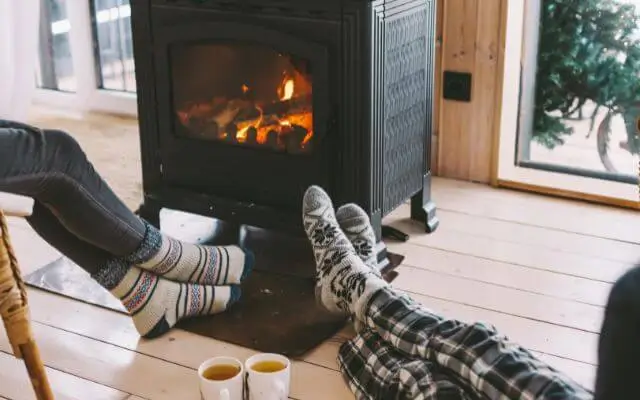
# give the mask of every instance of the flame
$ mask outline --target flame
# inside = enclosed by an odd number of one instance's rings
[[[247,101],[252,101],[255,108],[260,114],[254,119],[237,123],[236,142],[245,143],[249,140],[248,134],[250,129],[255,129],[256,134],[255,141],[259,144],[266,144],[271,132],[277,133],[278,148],[284,146],[288,135],[299,135],[301,128],[307,133],[299,143],[301,149],[307,148],[314,135],[313,130],[313,114],[310,109],[300,105],[300,99],[310,95],[312,91],[311,82],[301,74],[296,71],[292,76],[285,72],[276,90],[277,98],[281,101],[295,100],[286,110],[286,112],[265,114],[262,106],[269,103],[245,99],[231,99],[223,97],[217,97],[207,102],[189,104],[183,109],[177,111],[177,117],[184,126],[188,126],[192,121],[196,123],[216,123],[220,126],[226,126],[220,116],[232,115],[233,119],[241,107],[246,107]],[[242,84],[240,88],[243,94],[249,93],[252,89],[246,84]],[[225,139],[228,134],[223,131],[218,134],[218,139]]]
[[[247,140],[247,132],[249,128],[253,127],[258,128],[262,122],[263,118],[263,112],[261,108],[257,107],[260,114],[258,118],[254,121],[247,123],[246,126],[238,126],[238,133],[236,134],[236,138],[238,142],[243,143]]]
[[[295,88],[295,84],[293,79],[285,79],[282,86],[281,90],[278,91],[282,93],[281,97],[280,95],[280,100],[284,101],[286,100],[290,100],[293,96]]]

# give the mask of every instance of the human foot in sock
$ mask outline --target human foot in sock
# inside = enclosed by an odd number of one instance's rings
[[[317,267],[316,295],[321,303],[331,312],[359,316],[362,307],[374,292],[387,285],[370,267],[366,266],[357,254],[353,246],[339,226],[331,200],[327,194],[319,187],[313,186],[306,191],[303,202],[303,224],[313,249]]]
[[[120,300],[132,317],[135,326],[141,336],[148,338],[155,338],[169,331],[179,320],[190,317],[216,314],[224,311],[239,300],[241,292],[239,286],[235,285],[225,286],[213,286],[173,282],[136,267],[131,267],[124,275],[117,269],[104,270],[93,277]]]
[[[353,246],[356,253],[366,266],[371,269],[372,273],[379,277],[383,276],[378,268],[377,255],[374,250],[376,246],[376,242],[375,233],[371,225],[369,216],[362,208],[355,204],[351,203],[341,206],[336,212],[336,218],[341,228]],[[358,318],[351,318],[355,329],[358,333],[366,326],[365,322]]]
[[[352,203],[341,206],[336,213],[336,217],[340,227],[344,232],[354,248],[356,253],[367,266],[380,276],[378,268],[377,255],[375,252],[376,242],[375,233],[371,225],[370,220],[367,214],[362,208]]]
[[[186,243],[172,238],[163,234],[153,226],[147,224],[147,229],[144,240],[137,251],[126,259],[130,263],[153,273],[175,281],[195,283],[205,285],[220,285],[239,284],[248,276],[252,269],[254,260],[252,252],[244,250],[237,246],[209,246]]]

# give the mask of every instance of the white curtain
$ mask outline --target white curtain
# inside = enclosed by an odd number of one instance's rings
[[[32,101],[35,90],[35,75],[37,59],[39,28],[40,0],[0,0],[0,118],[22,121],[26,119],[29,107]]]

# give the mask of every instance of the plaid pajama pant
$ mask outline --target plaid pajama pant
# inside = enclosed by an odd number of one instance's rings
[[[343,344],[339,352],[339,364],[344,377],[358,399],[380,399],[387,400],[400,399],[437,400],[504,399],[558,399],[591,400],[594,395],[566,376],[537,359],[528,351],[498,334],[495,328],[480,323],[468,324],[435,315],[406,296],[397,294],[392,288],[384,288],[374,294],[368,305],[365,326],[355,338]]]

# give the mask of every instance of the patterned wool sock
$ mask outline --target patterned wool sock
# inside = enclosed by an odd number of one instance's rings
[[[374,250],[376,246],[376,242],[375,233],[371,224],[370,219],[366,212],[356,204],[351,203],[342,206],[337,210],[336,215],[337,220],[341,228],[353,246],[356,253],[366,266],[371,269],[372,273],[379,277],[383,277],[378,267],[378,262],[377,255]],[[357,318],[352,318],[354,329],[358,332],[362,331],[367,323]]]
[[[134,324],[140,335],[146,338],[155,338],[169,331],[179,320],[190,317],[216,314],[224,311],[239,300],[241,293],[240,287],[236,285],[226,286],[210,286],[173,282],[136,267],[128,267],[123,263],[113,263],[109,266],[101,269],[94,277],[97,281],[119,299],[132,316]]]
[[[376,237],[368,215],[362,208],[352,203],[341,206],[336,213],[336,217],[341,229],[342,229],[353,246],[356,253],[366,265],[379,275],[377,255],[375,252],[376,244]]]
[[[253,267],[254,257],[252,253],[237,246],[209,246],[186,243],[172,238],[163,234],[153,226],[147,224],[147,230],[141,246],[134,253],[126,258],[129,263],[174,281],[196,283],[204,285],[217,285],[240,284],[249,274]]]
[[[331,200],[327,194],[319,187],[313,186],[306,191],[303,202],[303,222],[305,230],[313,248],[317,269],[316,296],[323,306],[332,312],[356,316],[359,320],[364,313],[360,311],[374,292],[388,284],[359,258],[353,246],[339,227]]]

